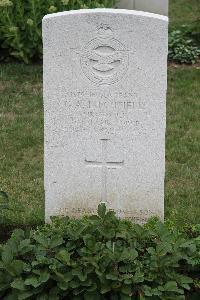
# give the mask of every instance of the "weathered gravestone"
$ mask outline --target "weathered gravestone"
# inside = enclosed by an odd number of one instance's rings
[[[117,0],[116,2],[116,6],[117,8],[130,9],[134,9],[136,10],[150,12],[158,14],[167,15],[168,15],[168,0]]]
[[[77,217],[83,214],[95,213],[99,202],[105,202],[108,208],[114,209],[119,217],[129,217],[138,222],[144,222],[150,217],[156,215],[163,218],[164,210],[165,131],[165,113],[167,54],[167,17],[133,11],[106,9],[97,9],[66,12],[44,16],[43,25],[44,59],[44,100],[45,122],[45,202],[46,221],[52,215],[68,215]]]

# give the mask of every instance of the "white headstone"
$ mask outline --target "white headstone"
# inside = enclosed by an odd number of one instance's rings
[[[163,15],[168,15],[168,0],[117,0],[116,2],[116,6],[117,8],[134,10],[150,12]]]
[[[134,11],[107,9],[95,9],[65,12],[45,16],[43,20],[44,66],[44,96],[45,130],[45,204],[46,221],[52,215],[68,215],[77,217],[86,213],[95,213],[99,203],[105,202],[108,208],[114,209],[119,217],[129,217],[138,222],[143,223],[150,217],[155,215],[163,218],[164,212],[165,133],[165,107],[167,80],[167,17]]]

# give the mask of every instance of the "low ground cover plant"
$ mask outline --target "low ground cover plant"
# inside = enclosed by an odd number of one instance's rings
[[[197,62],[200,56],[200,20],[199,22],[195,22],[191,25],[182,25],[181,27],[176,29],[169,32],[169,56],[168,54],[169,59],[178,63],[193,64]]]
[[[42,226],[28,233],[21,230],[14,231],[11,237],[0,249],[0,299],[14,300],[31,299],[39,300],[44,299],[52,300],[61,299],[77,300],[82,299],[120,299],[124,300],[129,299],[170,299],[198,299],[200,260],[200,228],[198,224],[192,229],[181,232],[177,230],[170,224],[165,224],[153,219],[144,226],[140,226],[126,220],[119,220],[112,211],[106,211],[105,205],[101,204],[98,208],[98,215],[86,216],[78,220],[67,218],[53,218],[51,224]],[[191,292],[191,298],[185,297]]]

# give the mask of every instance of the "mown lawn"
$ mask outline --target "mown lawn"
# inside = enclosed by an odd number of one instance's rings
[[[200,222],[200,69],[190,68],[181,68],[177,69],[170,69],[168,77],[167,117],[166,150],[166,174],[165,197],[165,204],[166,218],[169,218],[182,225],[186,223],[195,223]]]
[[[27,66],[20,64],[9,64],[7,65],[0,65],[0,123],[1,132],[0,139],[0,189],[8,193],[11,202],[12,210],[8,215],[9,221],[13,224],[33,224],[43,222],[44,214],[43,170],[43,121],[42,98],[42,66]]]
[[[0,126],[1,130],[0,141],[0,189],[8,193],[12,210],[7,213],[7,222],[13,226],[29,224],[32,225],[41,223],[44,219],[43,163],[43,118],[42,95],[42,67],[38,65],[27,66],[20,64],[6,64],[0,66]],[[172,69],[170,67],[168,79],[167,124],[166,155],[166,177],[165,204],[166,218],[172,220],[181,226],[187,223],[196,223],[200,221],[200,187],[199,189],[200,175],[199,165],[200,159],[200,83],[200,70],[188,67],[184,68]]]
[[[186,24],[191,23],[197,20],[200,20],[200,0],[169,0],[169,14],[170,26],[179,26],[183,24]]]

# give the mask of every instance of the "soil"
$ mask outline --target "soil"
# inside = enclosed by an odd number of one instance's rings
[[[199,58],[198,62],[192,65],[190,64],[179,64],[175,62],[171,61],[168,61],[168,67],[173,69],[182,68],[191,68],[200,69],[200,60]]]

